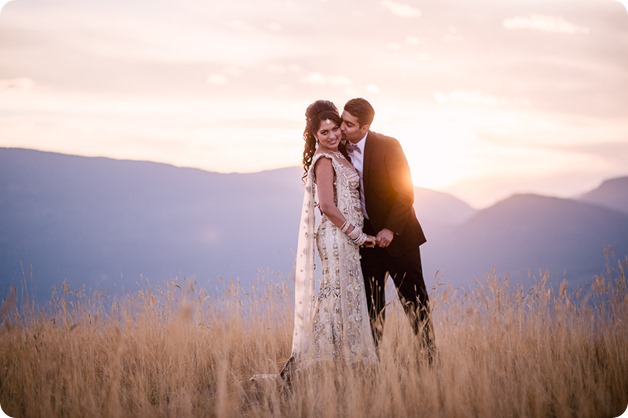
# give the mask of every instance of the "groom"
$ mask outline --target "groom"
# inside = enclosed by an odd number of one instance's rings
[[[423,276],[419,246],[427,241],[413,208],[414,190],[408,164],[402,148],[396,139],[370,131],[370,126],[374,118],[374,109],[366,99],[356,98],[348,101],[344,106],[341,129],[347,141],[346,145],[353,164],[360,175],[361,185],[361,203],[365,221],[364,232],[376,237],[378,246],[373,248],[361,248],[361,265],[364,276],[367,299],[373,335],[377,347],[381,341],[385,316],[385,285],[388,274],[392,277],[405,312],[409,318],[414,332],[427,352],[428,359],[431,363],[435,354],[434,335],[430,312],[429,299]]]

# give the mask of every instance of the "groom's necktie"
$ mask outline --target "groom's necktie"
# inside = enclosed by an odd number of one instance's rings
[[[359,147],[355,144],[349,141],[347,141],[346,145],[346,149],[348,153],[361,153],[361,151]]]

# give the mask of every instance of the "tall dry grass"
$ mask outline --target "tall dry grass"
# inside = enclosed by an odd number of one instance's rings
[[[542,277],[532,289],[511,288],[507,279],[491,276],[467,293],[439,284],[431,292],[439,359],[437,366],[427,366],[396,299],[390,303],[379,364],[372,369],[324,367],[299,376],[291,391],[281,391],[271,385],[252,386],[248,379],[254,373],[277,372],[289,354],[292,322],[290,304],[292,296],[285,286],[260,282],[257,289],[243,289],[236,285],[219,298],[213,298],[187,281],[174,281],[159,287],[116,298],[73,290],[65,284],[54,294],[52,307],[45,312],[23,303],[19,309],[14,292],[3,300],[0,334],[0,406],[12,417],[241,417],[311,416],[322,417],[616,417],[625,411],[628,400],[628,296],[625,271],[628,258],[595,279],[593,287],[571,295],[564,284],[554,293]]]

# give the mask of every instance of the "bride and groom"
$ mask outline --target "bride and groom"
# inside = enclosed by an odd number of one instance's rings
[[[371,364],[377,362],[377,348],[382,338],[385,315],[385,285],[388,275],[393,279],[404,310],[430,361],[435,354],[434,336],[429,307],[429,300],[423,276],[419,248],[426,240],[413,208],[414,196],[409,167],[401,146],[396,139],[371,131],[370,126],[374,118],[374,109],[366,99],[356,98],[346,102],[341,116],[332,101],[318,100],[307,107],[303,137],[305,142],[303,160],[305,188],[299,232],[295,278],[295,303],[294,326],[291,356],[279,375],[255,375],[253,381],[272,376],[283,382],[289,381],[294,373],[316,363],[327,360],[349,364]],[[315,246],[318,251],[321,267],[321,281],[317,294],[315,287]],[[316,226],[316,212],[321,218]]]

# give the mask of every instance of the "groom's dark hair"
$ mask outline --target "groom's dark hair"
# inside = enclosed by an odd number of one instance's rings
[[[349,100],[345,105],[343,109],[358,119],[360,126],[368,125],[370,126],[374,118],[375,113],[374,109],[371,105],[366,99],[360,98],[356,98]]]

